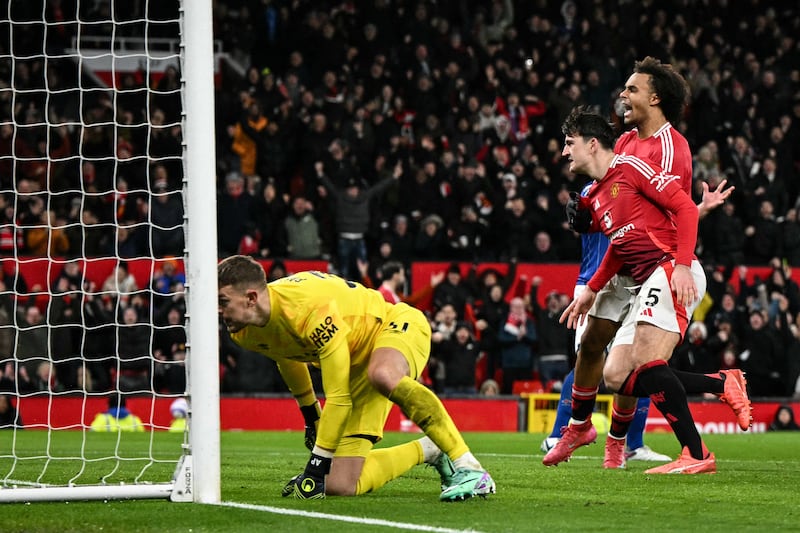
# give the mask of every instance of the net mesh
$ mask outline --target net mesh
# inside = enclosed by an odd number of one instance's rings
[[[186,439],[179,419],[174,432],[171,406],[186,392],[183,261],[184,229],[179,18],[177,1],[44,1],[8,2],[0,17],[0,184],[2,281],[0,287],[0,430],[0,484],[1,488],[169,481]],[[175,413],[185,416],[186,406],[177,401]]]

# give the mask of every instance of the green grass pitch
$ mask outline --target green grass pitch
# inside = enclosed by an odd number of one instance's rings
[[[0,505],[0,532],[236,532],[261,531],[282,532],[463,531],[496,532],[571,531],[800,531],[800,508],[797,491],[800,486],[800,433],[705,435],[705,441],[718,458],[717,475],[649,476],[642,473],[651,463],[631,462],[626,470],[610,471],[602,470],[602,435],[597,444],[580,449],[570,463],[550,468],[542,467],[539,446],[543,435],[507,433],[466,433],[466,440],[497,482],[498,493],[492,497],[453,503],[438,502],[438,476],[432,468],[417,467],[374,493],[355,498],[329,498],[323,501],[303,502],[279,497],[282,485],[302,469],[308,457],[299,432],[240,432],[222,434],[222,500],[243,506],[219,506],[173,503],[157,500],[136,501],[25,503]],[[138,443],[149,446],[144,436],[124,435],[120,446],[116,439],[92,440],[88,452],[100,454],[105,446],[119,447],[121,454]],[[17,454],[35,456],[47,434],[25,431],[16,437]],[[672,434],[648,434],[645,442],[657,450],[676,457],[679,448]],[[167,458],[178,453],[181,436],[171,435],[156,439],[156,456]],[[389,433],[381,446],[399,443],[417,437],[411,434]],[[0,434],[0,456],[7,453],[11,445],[10,432]],[[70,443],[53,441],[50,452],[57,455]],[[0,462],[0,475],[5,475],[11,463],[3,458]],[[52,476],[59,476],[58,467],[52,466]],[[80,432],[73,437],[80,443]]]

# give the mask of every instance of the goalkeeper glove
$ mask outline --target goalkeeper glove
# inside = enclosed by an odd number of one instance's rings
[[[587,209],[581,207],[581,198],[579,194],[573,191],[574,192],[570,192],[570,199],[566,205],[566,211],[569,227],[573,230],[579,233],[587,233],[590,228],[591,222],[591,215]]]
[[[330,470],[332,459],[320,456],[312,453],[310,458],[303,473],[293,477],[284,487],[282,491],[282,496],[286,497],[292,494],[295,499],[321,499],[325,498],[325,485],[324,481],[325,477]]]
[[[305,447],[310,451],[313,450],[316,441],[317,429],[321,413],[321,410],[319,402],[314,402],[314,404],[300,407],[300,409],[304,419],[304,427],[305,431],[304,440]]]

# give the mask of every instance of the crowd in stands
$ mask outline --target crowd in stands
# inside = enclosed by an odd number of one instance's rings
[[[369,2],[225,0],[214,3],[215,39],[247,69],[241,78],[224,69],[215,95],[219,257],[242,253],[279,263],[281,259],[323,259],[341,275],[380,286],[384,263],[433,260],[471,262],[574,262],[580,259],[580,240],[567,226],[563,205],[586,181],[569,173],[561,158],[561,121],[574,106],[586,105],[621,123],[615,103],[635,61],[650,55],[674,65],[686,78],[692,94],[679,128],[695,153],[694,190],[726,180],[737,188],[731,200],[700,223],[698,253],[710,276],[707,310],[676,355],[675,365],[712,370],[736,365],[747,369],[756,396],[794,394],[800,356],[800,295],[789,273],[800,264],[800,11],[785,4],[748,0],[746,9],[734,8],[728,0],[604,1],[594,0],[469,2],[380,0]],[[44,32],[42,23],[0,28],[0,182],[0,254],[75,258],[114,255],[124,258],[183,255],[180,73],[176,64],[156,80],[141,72],[123,74],[117,91],[77,91],[78,66],[67,59],[42,59],[43,50],[57,57],[75,35],[75,24]],[[556,383],[574,354],[553,318],[565,304],[565,295],[547,295],[542,306],[535,279],[514,295],[496,278],[432,300],[431,319],[438,338],[429,379],[442,392],[477,390],[481,379],[499,377],[502,391],[509,392],[512,380],[535,376]],[[68,325],[89,316],[109,338],[73,348],[87,352],[131,334],[124,371],[135,389],[141,376],[136,327],[151,299],[158,328],[183,323],[182,305],[171,302],[183,285],[154,279],[152,287],[127,288],[110,303],[59,297],[56,285],[50,318]],[[280,380],[261,360],[224,341],[221,358],[227,392],[281,390]],[[82,21],[97,21],[109,16],[105,3],[63,1],[12,3],[12,20],[59,22],[79,13]],[[734,290],[739,265],[773,265],[771,277]],[[123,25],[126,35],[175,36],[177,25],[133,22]],[[149,16],[163,20],[177,15],[177,1],[151,2]],[[485,354],[475,382],[464,382],[469,373],[453,369],[476,354]],[[64,354],[67,386],[81,378],[72,351]],[[10,312],[35,332],[35,310],[19,305]],[[133,2],[113,14],[118,21],[138,21],[140,4]],[[180,350],[165,349],[165,364],[181,364]],[[52,382],[45,369],[31,368],[27,377]]]

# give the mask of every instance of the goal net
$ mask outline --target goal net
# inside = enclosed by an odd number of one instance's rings
[[[176,501],[219,501],[218,345],[216,307],[216,243],[214,176],[211,0],[147,0],[127,2],[103,0],[67,2],[9,1],[0,19],[0,201],[3,209],[0,233],[0,501],[141,498],[170,498]]]

